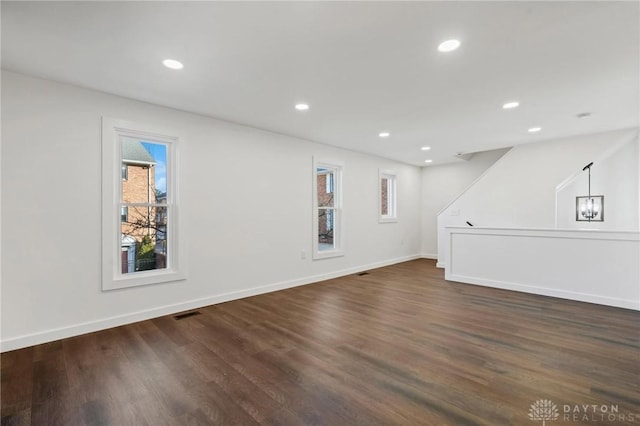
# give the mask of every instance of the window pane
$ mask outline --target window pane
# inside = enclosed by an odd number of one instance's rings
[[[313,260],[341,256],[345,255],[342,249],[342,238],[344,234],[341,221],[342,217],[342,187],[341,189],[343,168],[342,164],[338,163],[320,161],[314,157],[313,165],[313,184],[315,188],[313,195],[313,204],[315,208],[313,219]]]
[[[121,201],[129,203],[155,203],[157,198],[162,197],[166,200],[167,182],[166,172],[167,148],[166,144],[149,142],[127,137],[121,137],[121,159],[123,174]],[[124,175],[126,169],[126,179]]]
[[[380,195],[381,203],[381,215],[385,216],[389,214],[389,180],[383,176],[381,179],[381,197]]]
[[[167,267],[168,244],[167,243],[167,224],[168,220],[167,207],[156,207],[155,240],[155,249],[156,269],[162,269]]]
[[[121,211],[126,208],[128,213],[126,220],[121,220],[121,273],[129,273],[148,270],[164,269],[167,265],[167,207],[122,206]]]
[[[318,209],[318,251],[327,250],[335,249],[334,237],[335,209]]]
[[[380,222],[396,222],[397,217],[396,194],[396,178],[395,174],[385,173],[380,172],[380,190],[379,194]]]
[[[317,168],[317,185],[318,207],[335,207],[334,196],[334,181],[335,175],[334,171],[322,168]]]
[[[151,155],[155,163],[152,183],[153,187],[153,193],[155,196],[156,202],[161,203],[166,203],[167,193],[167,145],[160,143],[152,143],[143,141],[142,144]]]

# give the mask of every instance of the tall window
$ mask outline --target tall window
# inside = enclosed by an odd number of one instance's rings
[[[343,255],[342,246],[342,238],[341,215],[342,203],[341,194],[342,164],[314,161],[314,218],[313,222],[314,236],[314,245],[313,249],[314,259],[339,256]]]
[[[122,270],[137,272],[150,270],[163,269],[167,266],[167,250],[168,242],[162,228],[167,226],[167,157],[169,145],[164,142],[121,136],[120,141],[121,146],[120,153],[122,168],[129,170],[128,179],[121,182],[120,199],[120,207],[122,212],[127,211],[127,215],[122,215],[120,230],[122,238],[131,237],[136,240],[136,254],[133,265],[122,266]]]
[[[396,184],[396,173],[389,171],[381,170],[379,173],[379,222],[383,223],[388,222],[397,222],[397,207]]]
[[[178,178],[176,164],[178,137],[143,126],[105,118],[103,126],[103,290],[172,281],[184,278],[184,257],[179,248],[184,237],[178,222]]]

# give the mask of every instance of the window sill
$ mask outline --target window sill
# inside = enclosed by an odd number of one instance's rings
[[[124,274],[118,278],[114,278],[108,281],[109,282],[103,282],[102,290],[105,291],[115,290],[134,287],[178,281],[186,279],[186,274],[183,272],[168,270],[170,271],[163,271],[133,272],[128,274]]]
[[[340,257],[344,256],[344,251],[342,250],[327,250],[323,251],[315,251],[313,254],[313,260],[318,260],[322,259]]]
[[[398,221],[399,220],[395,217],[379,217],[379,223],[397,223]]]

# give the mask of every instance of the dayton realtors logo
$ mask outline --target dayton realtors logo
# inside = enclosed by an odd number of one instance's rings
[[[620,412],[618,404],[563,404],[563,420],[575,422],[596,422],[600,423],[613,422],[632,422],[630,423],[640,422],[640,415],[626,412]]]
[[[532,404],[529,410],[529,419],[533,421],[542,421],[542,425],[545,426],[547,421],[555,421],[559,416],[558,407],[551,400],[547,400],[541,399]]]
[[[606,423],[623,422],[640,423],[640,414],[626,413],[620,412],[618,404],[562,404],[562,421],[578,423],[595,422],[599,424]],[[553,401],[546,399],[540,399],[530,406],[528,417],[532,421],[542,421],[542,425],[545,426],[547,421],[557,421],[560,417],[560,412],[557,405]]]

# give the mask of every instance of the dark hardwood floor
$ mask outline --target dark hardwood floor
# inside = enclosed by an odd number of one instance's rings
[[[586,424],[640,424],[640,312],[447,282],[431,260],[416,260],[351,276],[199,309],[200,314],[179,319],[169,316],[2,354],[2,425],[325,425],[541,425],[544,416],[553,416],[553,411],[529,419],[530,407],[543,398],[556,405],[558,418],[546,417],[548,426]]]

